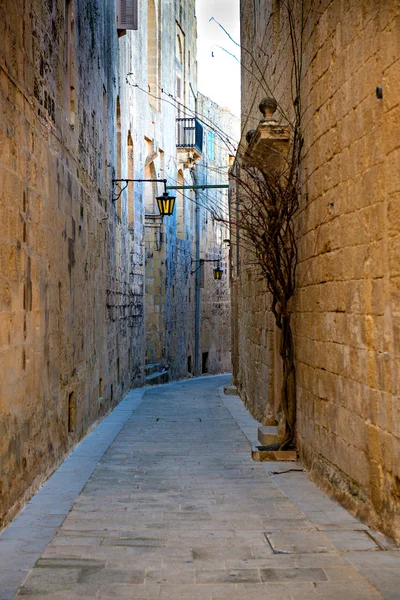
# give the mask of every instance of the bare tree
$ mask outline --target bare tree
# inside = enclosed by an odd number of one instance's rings
[[[239,227],[241,243],[258,268],[261,278],[265,280],[272,299],[271,308],[277,326],[281,331],[280,354],[283,366],[283,374],[280,404],[283,414],[284,435],[280,442],[281,450],[294,445],[296,429],[296,377],[291,319],[292,313],[292,299],[296,289],[296,271],[298,260],[298,250],[296,230],[296,217],[299,211],[300,185],[300,164],[303,141],[301,125],[302,112],[300,91],[302,72],[303,38],[305,18],[302,0],[283,0],[281,4],[285,7],[292,54],[291,107],[279,106],[267,81],[264,70],[260,68],[252,52],[242,47],[242,54],[250,57],[249,67],[244,67],[257,81],[260,90],[269,96],[264,103],[274,113],[276,108],[290,131],[289,151],[285,157],[271,147],[268,156],[253,155],[250,150],[258,131],[247,132],[249,147],[238,152],[236,157],[237,168],[230,173],[237,185],[239,202],[239,212],[236,220],[231,222],[231,227]]]
[[[283,366],[283,374],[281,398],[281,406],[285,420],[285,434],[281,444],[282,449],[293,444],[295,437],[296,407],[296,388],[294,354],[291,321],[291,300],[296,290],[296,270],[298,259],[298,251],[295,220],[299,209],[299,192],[298,169],[293,168],[292,160],[283,163],[280,168],[270,168],[255,160],[250,162],[241,161],[240,168],[231,176],[237,181],[239,196],[239,210],[238,221],[231,224],[239,229],[243,246],[252,258],[266,284],[272,298],[271,307],[277,327],[281,330],[280,354]],[[292,143],[292,158],[294,149]]]

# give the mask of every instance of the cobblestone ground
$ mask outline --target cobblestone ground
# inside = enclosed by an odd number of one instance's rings
[[[142,399],[130,412],[120,412],[118,428],[100,461],[95,450],[110,426],[103,422],[96,437],[91,437],[75,463],[62,469],[51,494],[53,507],[47,499],[47,521],[38,523],[38,511],[31,532],[47,532],[51,539],[38,546],[26,539],[27,523],[11,526],[0,538],[0,585],[5,599],[13,596],[12,588],[19,576],[22,580],[16,597],[61,599],[128,598],[139,600],[371,600],[400,598],[400,554],[389,541],[368,529],[315,488],[304,472],[272,474],[274,466],[252,462],[246,431],[253,425],[252,420],[235,397],[223,397],[218,389],[229,377],[208,377],[147,389]],[[67,494],[85,468],[89,478],[74,502]],[[35,548],[38,553],[31,568],[25,572],[27,562],[17,563],[21,555],[33,559]],[[63,502],[68,510],[68,500],[72,509],[61,518]],[[36,506],[46,506],[45,495]],[[287,470],[280,462],[274,470]],[[51,522],[51,515],[59,517],[59,523]],[[29,506],[19,519],[30,515]],[[13,563],[4,567],[7,555]],[[89,457],[97,466],[89,467]],[[54,493],[59,498],[54,508]],[[300,469],[292,462],[288,467]]]

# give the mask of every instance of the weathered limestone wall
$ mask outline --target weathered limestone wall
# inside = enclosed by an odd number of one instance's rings
[[[121,89],[122,105],[126,106],[127,128],[132,132],[134,153],[133,170],[135,179],[167,179],[169,186],[193,183],[190,167],[194,165],[182,160],[177,151],[176,120],[185,106],[194,111],[195,102],[194,97],[197,93],[196,54],[197,29],[194,0],[183,3],[168,3],[149,0],[141,5],[140,12],[142,27],[121,39]],[[169,194],[178,196],[174,215],[160,219],[155,198],[164,192],[163,183],[134,183],[135,194],[142,195],[144,207],[140,225],[145,229],[142,244],[145,269],[145,357],[147,363],[156,363],[169,368],[171,378],[187,377],[187,357],[190,353],[194,327],[188,290],[191,284],[190,270],[191,247],[194,237],[194,227],[190,220],[190,206],[189,193],[182,197],[172,189]],[[180,219],[182,210],[186,218],[183,234]],[[126,148],[128,135],[127,130],[122,137]],[[180,80],[179,104],[177,84],[178,76]],[[128,74],[126,86],[123,73]]]
[[[207,148],[204,144],[201,161],[192,149],[177,149],[176,118],[193,118],[196,114],[197,90],[196,46],[197,27],[194,1],[182,3],[160,3],[149,0],[141,5],[142,28],[135,32],[129,32],[120,41],[121,82],[120,86],[121,110],[126,116],[125,125],[127,129],[122,131],[122,156],[127,153],[128,130],[131,132],[134,152],[133,168],[135,178],[167,179],[167,185],[194,185],[201,164],[205,164]],[[173,216],[160,220],[155,200],[164,190],[162,183],[134,183],[134,193],[143,195],[144,211],[141,217],[144,228],[145,298],[145,348],[146,362],[168,367],[171,379],[180,378],[195,374],[195,276],[190,273],[196,268],[192,261],[196,254],[196,196],[193,190],[170,190],[170,194],[176,196],[176,204]],[[208,338],[200,341],[202,353],[209,352],[209,373],[229,369],[229,325],[227,297],[229,286],[226,273],[223,282],[218,282],[219,288],[224,290],[222,302],[224,315],[221,319],[221,306],[214,315],[213,309],[201,318],[201,333]],[[209,234],[203,214],[207,213],[203,207],[201,211],[200,244],[216,246]],[[219,322],[227,326],[226,345],[220,335],[215,351],[216,339],[210,337],[210,331],[219,332]],[[207,276],[203,296],[204,303],[216,284]],[[229,164],[227,153],[224,159],[225,171],[213,178],[226,183]],[[216,122],[228,123],[227,112],[215,110]],[[122,169],[122,178],[127,177],[127,163]],[[125,85],[123,73],[129,74]]]
[[[399,261],[400,126],[399,52],[400,8],[394,0],[383,2],[325,0],[317,3],[305,2],[306,25],[304,33],[303,72],[301,95],[304,110],[303,127],[305,142],[302,165],[302,199],[299,220],[299,267],[294,319],[298,407],[298,444],[302,458],[318,481],[361,516],[400,539],[399,330]],[[234,338],[234,376],[243,396],[257,415],[267,416],[278,403],[273,364],[276,354],[274,324],[266,313],[267,297],[262,285],[255,283],[243,257],[235,283],[233,313],[238,318]],[[269,63],[265,78],[278,101],[290,113],[290,67],[292,55],[284,6],[270,0],[260,1],[260,10],[253,16],[253,2],[242,0],[242,44],[248,48],[254,47],[254,37],[266,53]],[[258,103],[267,93],[256,79],[243,71],[243,131],[255,128],[259,120]],[[383,86],[383,99],[376,99],[375,86]],[[295,16],[298,21],[300,2],[295,1]],[[263,70],[263,58],[261,53],[255,56]],[[245,64],[251,68],[250,59],[244,55]]]
[[[142,278],[136,256],[139,248],[131,244],[130,234],[111,199],[111,179],[116,175],[116,106],[118,71],[118,42],[115,24],[115,2],[49,0],[18,3],[5,0],[0,5],[0,217],[2,235],[0,250],[0,526],[9,520],[32,489],[38,486],[65,454],[85,433],[93,422],[115,405],[132,386],[143,381],[142,304],[137,302]]]
[[[229,212],[228,189],[210,189],[198,192],[197,201],[204,206],[199,206],[201,225],[200,257],[206,260],[221,259],[220,266],[223,270],[222,281],[214,281],[213,270],[218,263],[205,263],[202,281],[201,298],[201,323],[199,352],[201,371],[205,370],[210,373],[227,372],[231,371],[231,333],[229,245],[225,240],[229,240]],[[197,183],[206,183],[210,185],[229,184],[228,172],[232,156],[240,136],[240,122],[237,117],[208,98],[199,93],[198,110],[204,125],[203,156],[198,166]],[[204,210],[205,206],[210,210]]]
[[[0,247],[0,527],[11,518],[27,498],[98,418],[114,407],[130,388],[144,383],[144,360],[169,364],[173,379],[195,373],[195,278],[191,273],[196,241],[195,192],[178,193],[176,216],[160,221],[154,198],[164,191],[161,183],[131,183],[120,194],[112,179],[167,178],[169,185],[192,184],[195,180],[193,155],[176,152],[176,118],[184,109],[174,101],[178,98],[190,117],[194,114],[197,94],[195,0],[171,4],[150,0],[139,3],[139,29],[117,37],[115,0],[55,0],[14,3],[7,0],[0,5],[0,217],[2,236]],[[201,353],[209,352],[208,372],[227,370],[229,362],[229,324],[227,299],[228,279],[225,272],[223,282],[213,282],[208,271],[202,301]],[[221,234],[201,213],[202,256],[214,256],[219,251]]]

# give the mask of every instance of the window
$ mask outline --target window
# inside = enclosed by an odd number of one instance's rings
[[[184,102],[184,92],[182,84],[183,79],[184,75],[183,60],[183,48],[180,36],[181,35],[177,34],[176,39],[176,97],[177,101],[178,111],[177,117],[182,119],[183,115],[182,105]]]
[[[208,372],[209,366],[208,368],[209,353],[207,352],[203,352],[202,355],[202,374],[208,373]]]
[[[138,30],[138,0],[117,0],[116,4],[117,20],[117,29],[122,31],[125,30]]]
[[[181,78],[177,76],[176,81],[176,93],[177,99],[181,100]]]
[[[209,131],[208,133],[207,140],[207,153],[209,160],[214,161],[215,159],[215,135],[213,131]]]
[[[117,97],[116,110],[116,166],[116,180],[121,179],[122,165],[122,143],[121,120],[121,115],[120,102],[119,97]],[[121,218],[122,212],[122,196],[118,199],[117,212]]]
[[[157,182],[144,182],[145,200],[145,210],[146,214],[155,214],[159,212],[158,209],[156,211],[156,202],[155,198],[159,195],[158,191]],[[148,165],[145,168],[145,174],[144,179],[156,179],[157,177],[155,166],[153,161],[150,161]],[[150,156],[154,156],[153,152]]]
[[[127,162],[128,168],[127,179],[134,179],[134,150],[132,136],[129,130],[127,141]],[[128,227],[133,230],[134,222],[134,182],[128,182]]]

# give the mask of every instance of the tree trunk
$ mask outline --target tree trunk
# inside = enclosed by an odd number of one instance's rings
[[[282,387],[281,404],[285,419],[285,434],[280,449],[284,449],[295,444],[296,407],[296,383],[294,357],[293,342],[290,320],[290,315],[282,315],[282,330],[280,354],[283,362],[283,376]]]

